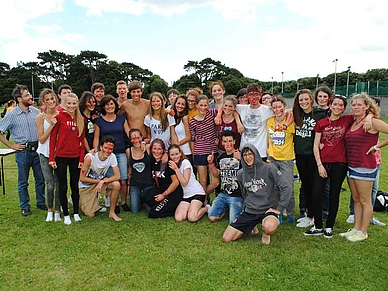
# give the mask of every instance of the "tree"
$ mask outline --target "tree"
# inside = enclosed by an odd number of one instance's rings
[[[108,60],[107,56],[104,54],[99,53],[95,51],[81,51],[78,57],[81,63],[86,66],[89,70],[89,76],[92,84],[96,82],[97,74],[99,68],[102,64],[106,64]]]
[[[153,74],[152,72],[147,69],[144,69],[132,63],[126,62],[122,62],[124,63],[121,63],[123,71],[122,70],[123,79],[128,82],[130,82],[134,80],[137,80],[143,83],[148,83],[150,78]]]
[[[42,60],[38,63],[45,69],[43,75],[45,76],[46,82],[50,82],[54,80],[61,80],[63,84],[66,82],[69,71],[70,64],[70,60],[75,56],[71,55],[68,55],[62,52],[59,52],[55,50],[49,50],[48,52],[38,53],[38,59]],[[51,76],[51,81],[50,79]]]
[[[197,87],[202,88],[202,84],[200,78],[199,80],[198,75],[193,73],[193,74],[188,75],[184,75],[179,78],[181,79],[179,79],[173,83],[173,88],[177,89],[180,92],[184,94],[185,92],[191,88]]]
[[[201,81],[201,87],[205,88],[205,87],[209,81],[221,79],[222,77],[227,75],[228,68],[219,61],[215,61],[210,58],[206,58],[199,62],[197,61],[188,61],[184,68],[187,72],[191,72],[197,75],[198,79]]]
[[[168,83],[164,80],[158,75],[152,75],[149,81],[149,82],[144,91],[149,94],[150,94],[153,92],[159,92],[165,95],[168,90]]]

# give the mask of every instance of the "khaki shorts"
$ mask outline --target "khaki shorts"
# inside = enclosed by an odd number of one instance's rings
[[[98,184],[94,184],[89,187],[79,189],[80,201],[80,208],[86,216],[93,214],[99,210],[98,195],[94,191]],[[101,193],[105,193],[110,194],[110,193],[111,192],[106,190],[106,185],[103,185],[102,190],[101,188]]]

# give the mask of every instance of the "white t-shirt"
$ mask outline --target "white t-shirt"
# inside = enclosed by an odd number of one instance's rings
[[[204,195],[206,194],[203,188],[200,183],[196,180],[195,175],[194,175],[192,166],[189,160],[185,159],[184,159],[181,164],[180,168],[179,168],[182,175],[183,175],[185,169],[190,168],[191,170],[190,180],[186,186],[181,185],[183,190],[183,198],[189,198],[195,195]]]
[[[251,105],[243,105],[239,104],[237,107],[237,111],[239,114],[245,130],[241,137],[240,149],[241,151],[246,143],[250,143],[254,145],[257,149],[262,157],[267,157],[268,139],[266,127],[266,120],[274,115],[271,108],[265,105],[261,105],[260,107],[254,109],[249,106]]]
[[[164,141],[164,143],[167,151],[169,145],[169,141],[171,137],[170,131],[170,127],[175,124],[175,119],[173,116],[167,115],[167,119],[169,124],[166,130],[164,131],[163,131],[161,122],[160,121],[155,119],[148,114],[147,116],[146,114],[144,121],[144,125],[145,125],[150,128],[151,136],[151,143],[154,139],[158,138]]]
[[[85,155],[85,159],[89,156],[92,160],[91,164],[87,173],[86,176],[90,178],[95,179],[101,180],[105,177],[109,167],[116,167],[117,165],[117,160],[115,154],[112,153],[105,161],[101,161],[98,156],[98,153],[88,153]],[[89,183],[79,181],[79,188],[85,188],[91,186],[91,184]]]

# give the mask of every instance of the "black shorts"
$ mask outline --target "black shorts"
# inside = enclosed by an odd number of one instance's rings
[[[229,225],[236,229],[244,233],[249,234],[256,225],[262,222],[265,218],[269,216],[273,216],[277,218],[278,220],[278,216],[277,214],[273,212],[269,212],[261,214],[252,214],[244,211]]]
[[[196,195],[192,196],[188,198],[183,198],[182,201],[186,202],[191,203],[192,200],[197,200],[203,203],[204,203],[206,195]]]

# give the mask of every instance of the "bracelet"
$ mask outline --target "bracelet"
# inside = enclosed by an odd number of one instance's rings
[[[376,151],[380,151],[380,147],[379,149],[376,144],[375,146],[374,144],[373,149]]]
[[[166,198],[168,195],[166,191],[164,191],[163,194],[164,197]]]
[[[318,164],[317,167],[322,166],[322,162],[321,164]]]

